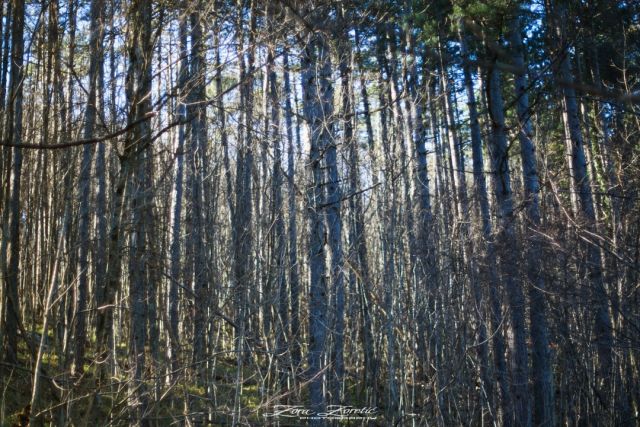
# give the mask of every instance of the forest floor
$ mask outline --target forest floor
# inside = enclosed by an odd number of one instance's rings
[[[131,377],[124,364],[120,375],[111,377],[108,384],[100,386],[97,376],[97,365],[85,365],[83,374],[77,378],[50,377],[48,372],[59,372],[58,360],[54,357],[49,358],[48,354],[43,357],[41,392],[42,421],[45,425],[104,426],[130,425],[131,381],[125,379]],[[159,384],[150,374],[145,384],[149,397],[147,414],[152,426],[183,425],[186,418],[191,422],[209,419],[204,425],[213,426],[224,426],[232,424],[234,400],[236,388],[236,360],[231,358],[219,358],[211,377],[216,386],[207,389],[196,386],[195,382],[183,377],[173,384]],[[2,364],[0,379],[1,394],[0,399],[0,427],[28,426],[29,422],[33,369],[33,361],[23,343],[17,365]],[[241,397],[242,425],[264,425],[269,422],[264,415],[274,403],[295,405],[306,400],[306,391],[281,392],[278,397],[269,397],[260,391],[265,389],[257,377],[254,362],[249,360],[243,367],[244,378]],[[294,418],[289,425],[286,418],[278,420],[278,426],[299,425],[304,421]],[[357,394],[356,382],[350,377],[352,385],[347,389],[350,394]],[[117,351],[122,355],[122,360],[127,360],[126,349],[122,348]]]
[[[76,377],[56,375],[50,376],[54,372],[70,372],[70,367],[60,366],[56,349],[45,346],[42,362],[40,394],[40,414],[45,425],[101,426],[130,424],[132,385],[132,373],[127,365],[128,351],[124,346],[116,350],[119,363],[118,374],[110,377],[100,385],[98,365],[94,363],[86,363],[82,374]],[[186,418],[190,421],[210,419],[205,425],[223,426],[232,424],[236,386],[237,361],[231,357],[219,357],[209,374],[210,382],[215,385],[208,388],[197,386],[193,378],[183,375],[172,383],[164,379],[158,380],[154,366],[147,366],[144,384],[148,396],[147,415],[152,425],[182,425]],[[256,372],[268,372],[268,361],[252,359],[243,364],[243,382],[241,394],[242,425],[264,425],[269,422],[264,415],[276,404],[286,404],[299,405],[307,400],[307,392],[301,384],[291,390],[270,394],[277,379],[260,377]],[[21,340],[18,364],[0,364],[0,427],[29,426],[31,396],[35,358],[25,344],[25,340]],[[347,374],[347,392],[355,401],[359,401],[356,372]],[[286,418],[278,421],[278,425],[300,425],[301,420],[293,419],[293,424],[286,424]],[[35,332],[31,347],[41,338]],[[168,362],[162,359],[158,365]]]
[[[64,354],[64,350],[54,347],[53,331],[49,331],[42,358],[39,412],[45,425],[103,426],[131,424],[134,384],[131,379],[135,375],[128,364],[130,357],[128,348],[123,345],[116,348],[117,369],[115,374],[100,375],[101,366],[88,357],[81,375],[71,376],[70,362],[62,366],[57,354]],[[233,419],[238,361],[230,354],[218,357],[206,369],[210,387],[198,386],[193,374],[184,368],[170,381],[165,368],[170,363],[163,351],[160,360],[152,364],[151,349],[147,348],[147,363],[142,386],[146,389],[147,403],[146,416],[153,426],[184,425],[185,421],[210,420],[203,425],[216,426],[230,425]],[[302,379],[288,387],[279,386],[280,379],[273,377],[273,367],[267,357],[255,354],[243,361],[240,403],[242,425],[264,425],[273,421],[264,417],[277,404],[303,405],[308,399],[308,392]],[[41,331],[32,331],[28,347],[25,339],[20,340],[18,360],[16,364],[0,363],[0,427],[27,426],[35,414],[30,414],[35,352],[41,338]],[[366,406],[359,373],[348,369],[345,378],[347,400],[356,406]],[[302,421],[294,417],[288,425],[287,418],[278,419],[278,426],[299,425]],[[179,366],[189,366],[188,361],[179,361]],[[272,372],[271,376],[263,377],[261,372]],[[377,421],[384,419],[379,411]]]
[[[40,399],[44,424],[59,425],[62,419],[63,425],[126,425],[132,388],[127,364],[120,364],[120,374],[109,377],[108,383],[101,386],[98,379],[98,366],[94,364],[85,364],[83,374],[75,378],[58,376],[52,377],[49,372],[69,372],[69,368],[61,369],[54,350],[43,354]],[[191,420],[208,415],[214,420],[207,425],[228,425],[232,418],[236,386],[236,359],[219,358],[210,377],[215,385],[207,390],[184,376],[173,383],[158,380],[152,376],[153,369],[148,370],[144,386],[148,390],[149,400],[147,413],[153,425],[181,424],[187,417]],[[0,363],[0,427],[28,426],[31,399],[34,361],[23,340],[17,364]],[[248,362],[243,369],[244,379],[242,388],[241,405],[245,421],[253,425],[257,422],[265,422],[259,411],[265,403],[265,398],[261,395],[259,382],[252,373],[255,367]],[[118,348],[119,360],[127,360],[127,348]]]

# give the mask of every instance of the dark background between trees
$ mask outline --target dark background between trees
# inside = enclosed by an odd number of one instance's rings
[[[286,422],[264,417],[277,404],[300,405],[316,412],[335,404],[378,408],[374,425],[637,425],[640,407],[640,220],[638,196],[640,173],[640,4],[624,1],[408,0],[404,1],[2,0],[0,27],[0,180],[1,380],[0,425],[111,425],[253,425]]]

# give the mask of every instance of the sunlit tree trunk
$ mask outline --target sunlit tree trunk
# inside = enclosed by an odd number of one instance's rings
[[[206,98],[206,92],[205,39],[203,35],[200,10],[205,7],[202,1],[197,11],[192,12],[190,16],[191,26],[191,41],[190,70],[192,86],[189,98],[191,104],[189,117],[191,126],[190,131],[190,145],[188,155],[188,163],[191,175],[190,190],[192,227],[188,238],[192,240],[194,255],[194,289],[195,307],[193,330],[193,352],[192,357],[199,384],[203,384],[205,376],[204,371],[205,344],[206,332],[206,306],[208,287],[206,271],[208,269],[204,244],[204,209],[203,184],[206,173],[206,163],[205,148],[207,140],[206,106],[203,102]]]
[[[285,119],[287,146],[288,202],[288,235],[289,257],[288,261],[289,277],[289,301],[291,309],[290,320],[290,342],[289,349],[291,357],[291,368],[295,370],[299,368],[301,361],[300,337],[299,324],[300,320],[299,305],[300,283],[299,265],[297,247],[297,208],[296,199],[295,160],[296,148],[294,148],[293,121],[294,112],[291,101],[292,93],[288,52],[286,50],[283,54],[283,79],[284,83],[283,92],[285,99]]]
[[[309,308],[309,346],[308,355],[310,386],[310,398],[311,406],[314,411],[323,411],[325,404],[323,389],[325,344],[328,330],[327,319],[327,308],[326,257],[325,244],[329,230],[325,230],[324,219],[325,203],[336,194],[327,195],[324,187],[327,175],[324,170],[326,150],[334,143],[331,120],[333,112],[333,92],[329,46],[324,36],[320,34],[309,35],[307,45],[302,52],[301,65],[301,75],[303,94],[303,112],[310,129],[310,166],[312,178],[309,213],[310,228],[309,243],[310,283]],[[314,425],[324,425],[323,421],[315,420]]]
[[[186,103],[188,95],[187,90],[187,81],[189,76],[187,47],[188,27],[185,17],[181,17],[179,24],[179,46],[180,62],[178,74],[178,85],[180,92],[180,98],[177,104],[177,117],[181,122],[178,129],[178,141],[176,153],[176,171],[174,187],[174,195],[173,218],[170,253],[171,251],[170,279],[168,298],[169,332],[170,339],[172,379],[176,380],[178,365],[178,359],[180,351],[179,308],[180,304],[179,297],[179,287],[183,282],[182,278],[181,247],[181,236],[183,201],[184,158],[187,111]]]

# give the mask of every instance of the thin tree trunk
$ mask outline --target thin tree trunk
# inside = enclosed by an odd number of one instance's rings
[[[90,207],[90,195],[91,169],[93,154],[95,148],[93,144],[88,144],[83,147],[83,152],[78,195],[80,200],[79,225],[79,239],[80,243],[78,265],[78,279],[76,301],[75,326],[74,334],[75,342],[73,371],[75,375],[82,375],[84,368],[84,356],[87,337],[87,304],[89,289],[89,267],[88,260],[90,249],[89,229],[91,220]],[[91,4],[90,13],[91,18],[90,25],[91,36],[90,45],[89,86],[83,134],[84,139],[91,139],[94,135],[98,111],[97,107],[98,75],[101,70],[103,34],[104,26],[102,20],[104,5],[102,0],[93,0]]]
[[[394,423],[399,409],[398,400],[396,337],[395,333],[396,275],[396,237],[397,221],[396,217],[398,213],[396,196],[398,190],[396,173],[396,144],[404,144],[401,131],[394,128],[390,118],[394,117],[401,122],[402,118],[397,105],[398,93],[395,73],[390,66],[386,54],[390,48],[387,43],[384,28],[380,24],[377,30],[376,52],[379,68],[379,104],[381,108],[380,124],[381,128],[381,147],[384,154],[383,171],[385,196],[378,199],[377,208],[380,222],[379,229],[382,253],[383,307],[386,315],[383,322],[384,328],[381,334],[386,341],[386,402],[385,414],[389,423]],[[386,113],[388,108],[391,114]]]
[[[205,46],[200,11],[191,13],[191,61],[190,65],[193,87],[189,99],[195,106],[191,107],[190,116],[191,129],[188,162],[191,173],[191,189],[190,193],[192,210],[191,216],[192,226],[190,237],[194,250],[194,295],[196,299],[193,329],[193,352],[192,356],[198,383],[203,384],[205,378],[204,369],[206,326],[206,306],[208,287],[206,276],[207,263],[204,244],[204,234],[203,183],[206,172],[205,148],[207,141],[206,107],[202,102],[206,97],[206,72],[204,52]],[[204,8],[205,3],[201,2],[198,11]]]
[[[220,139],[223,150],[223,162],[226,185],[226,193],[227,205],[231,219],[235,217],[235,210],[233,196],[233,183],[229,155],[229,141],[227,129],[227,121],[223,99],[223,91],[222,76],[223,66],[221,63],[220,55],[222,47],[220,44],[220,39],[218,31],[214,30],[214,44],[215,50],[214,63],[215,75],[214,79],[216,91],[216,105],[217,117],[220,128]],[[185,50],[186,48],[186,37],[185,39]],[[217,4],[218,8],[221,5]]]
[[[149,263],[146,244],[148,229],[144,215],[144,204],[147,200],[147,192],[151,191],[146,176],[147,164],[150,160],[149,148],[151,127],[147,119],[135,126],[129,136],[127,143],[133,147],[126,159],[132,161],[129,178],[131,189],[131,228],[129,258],[129,276],[130,320],[132,325],[130,354],[133,367],[132,398],[131,405],[135,415],[137,424],[147,425],[146,413],[148,402],[144,377],[146,359],[145,355],[147,310],[146,306]],[[153,48],[152,43],[151,19],[152,8],[150,3],[136,0],[132,3],[128,12],[133,35],[128,51],[129,57],[128,84],[126,90],[130,107],[128,119],[130,123],[143,118],[151,111],[152,63]]]
[[[469,113],[469,124],[471,135],[475,196],[480,209],[483,223],[488,224],[489,230],[485,231],[483,226],[483,234],[488,244],[491,237],[489,211],[487,200],[487,191],[484,173],[484,167],[482,155],[482,143],[481,132],[478,117],[474,86],[470,69],[467,37],[461,24],[459,30],[464,79]],[[472,289],[478,321],[478,355],[480,366],[480,377],[483,387],[483,391],[491,418],[496,420],[494,396],[494,381],[489,372],[489,344],[486,327],[487,318],[485,307],[485,294],[477,280],[482,280],[484,275],[480,271],[481,267],[476,266],[479,271],[473,273],[477,278]],[[502,334],[497,334],[499,340]],[[491,286],[496,286],[493,281]]]
[[[299,325],[300,320],[299,307],[300,280],[299,273],[299,265],[297,251],[297,215],[295,169],[295,154],[293,130],[293,108],[291,102],[291,86],[288,54],[286,50],[283,54],[284,79],[283,95],[285,99],[285,118],[287,147],[288,200],[289,222],[288,236],[289,254],[289,299],[291,309],[290,322],[290,349],[292,369],[298,369],[301,362],[301,357]]]
[[[595,232],[595,213],[590,181],[587,171],[583,136],[580,123],[576,93],[573,87],[573,76],[571,72],[571,58],[565,42],[566,34],[566,20],[568,16],[565,5],[561,2],[554,11],[548,4],[548,11],[553,28],[559,38],[558,43],[559,48],[557,52],[559,59],[557,78],[559,84],[563,89],[563,97],[570,144],[567,147],[573,171],[572,180],[575,186],[579,199],[580,216],[584,219],[586,229],[591,232]],[[597,367],[597,386],[601,397],[600,401],[608,409],[606,399],[610,399],[611,383],[613,364],[613,337],[611,320],[609,316],[608,296],[603,277],[600,250],[595,244],[587,244],[587,267],[589,287],[593,304],[593,313],[595,344],[598,356]]]
[[[6,1],[6,10],[4,14],[4,31],[0,32],[2,46],[2,55],[0,58],[0,113],[5,114],[8,104],[8,100],[6,97],[6,86],[9,67],[9,54],[11,51],[10,42],[11,30],[12,32],[11,18],[13,14],[12,9],[13,1]],[[0,120],[0,138],[4,140],[7,131],[6,122]],[[5,167],[4,162],[0,167]],[[0,172],[4,170],[0,168]]]
[[[541,224],[539,201],[539,184],[534,143],[532,139],[532,129],[530,119],[527,76],[524,72],[515,76],[515,91],[519,130],[518,135],[520,144],[527,220],[528,222],[526,234],[528,243],[526,272],[529,280],[530,322],[532,344],[533,410],[533,425],[555,425],[554,410],[553,377],[550,352],[545,290],[546,286],[542,270],[543,244],[536,230]],[[517,17],[512,20],[510,31],[510,43],[513,50],[512,56],[515,66],[524,71],[526,67],[523,54],[520,19]]]
[[[500,290],[500,285],[497,267],[493,261],[496,257],[496,248],[491,217],[490,201],[486,181],[480,125],[476,117],[475,123],[471,118],[472,132],[472,148],[474,179],[474,184],[477,195],[481,219],[482,235],[485,242],[484,268],[481,274],[491,284],[489,288],[489,301],[491,317],[490,325],[493,331],[493,348],[494,372],[498,385],[499,408],[496,404],[496,418],[506,424],[510,422],[512,416],[513,406],[511,390],[509,389],[505,355],[506,347],[502,330],[502,326],[504,319],[502,311],[502,298]],[[487,110],[486,99],[486,89],[481,78],[480,86],[481,102],[483,110]],[[493,189],[495,178],[490,180]]]
[[[246,332],[249,322],[247,308],[249,291],[254,285],[254,278],[251,266],[251,253],[254,237],[252,222],[253,150],[253,79],[255,48],[253,40],[256,24],[256,6],[254,1],[250,1],[249,10],[250,20],[247,62],[244,58],[244,15],[243,0],[238,1],[241,13],[238,19],[237,30],[238,46],[237,50],[240,64],[239,76],[240,88],[240,100],[243,112],[240,117],[240,131],[238,137],[239,145],[237,157],[236,182],[235,220],[232,225],[232,230],[234,254],[234,294],[236,334],[235,338],[236,364],[236,383],[234,401],[233,426],[238,424],[241,413],[242,371],[243,364],[246,357]]]
[[[275,260],[275,280],[277,299],[276,338],[276,354],[280,356],[286,353],[287,339],[287,332],[289,328],[289,296],[287,286],[286,261],[286,241],[282,189],[283,184],[282,169],[282,146],[280,130],[280,110],[277,87],[277,75],[274,66],[274,47],[270,44],[267,48],[267,66],[266,70],[268,103],[270,104],[270,124],[266,137],[273,148],[272,190],[274,243],[273,256]],[[286,380],[285,365],[281,366],[280,382],[282,386],[286,386]],[[267,5],[267,19],[274,19]],[[268,28],[273,27],[269,21]]]
[[[34,369],[33,378],[31,399],[30,403],[32,416],[30,422],[33,425],[39,425],[43,422],[39,415],[41,404],[40,386],[41,378],[44,374],[42,371],[42,361],[45,349],[45,342],[48,336],[48,331],[51,314],[51,307],[58,290],[59,284],[58,267],[64,245],[64,236],[67,231],[65,226],[67,217],[70,214],[68,208],[65,209],[58,238],[57,247],[50,276],[50,281],[45,302],[43,315],[42,330],[43,332],[40,338]]]
[[[15,147],[13,153],[12,176],[9,202],[5,205],[9,212],[9,257],[7,273],[4,281],[5,287],[3,306],[5,339],[4,344],[5,360],[10,363],[16,363],[18,359],[18,347],[17,332],[21,325],[18,296],[18,289],[21,276],[19,268],[20,248],[20,200],[23,156],[21,148]],[[23,140],[23,86],[24,70],[23,66],[24,54],[24,32],[25,4],[24,0],[12,0],[11,63],[9,101],[7,110],[6,139],[15,144],[21,144]]]
[[[187,83],[189,73],[188,66],[187,40],[188,34],[188,23],[183,15],[179,24],[179,46],[180,62],[178,74],[178,85],[180,92],[180,97],[177,107],[177,116],[181,121],[178,131],[178,144],[176,152],[176,172],[174,188],[174,203],[171,248],[171,264],[170,269],[171,273],[168,297],[169,313],[169,330],[171,353],[171,368],[173,381],[177,380],[178,359],[180,351],[179,308],[179,285],[182,281],[181,268],[181,235],[183,196],[184,166],[185,133],[187,114],[186,102],[188,98]]]
[[[324,373],[323,362],[327,332],[327,287],[325,273],[326,267],[325,236],[324,216],[325,202],[330,197],[335,198],[335,194],[325,195],[325,177],[323,156],[333,143],[334,137],[330,120],[332,115],[333,91],[331,80],[331,67],[329,47],[323,35],[313,33],[308,41],[301,58],[304,115],[310,127],[310,163],[312,182],[309,218],[310,222],[309,253],[310,272],[309,321],[309,349],[308,353],[311,407],[316,413],[324,411],[325,399],[323,391]],[[324,425],[323,420],[314,420],[312,425]],[[336,230],[332,230],[335,238]],[[336,223],[331,223],[334,228]]]
[[[512,336],[510,342],[512,365],[513,415],[516,426],[530,426],[531,422],[528,386],[528,360],[526,340],[525,301],[523,290],[517,267],[518,263],[516,239],[514,225],[513,195],[512,195],[502,92],[501,76],[499,70],[494,64],[490,69],[486,88],[490,118],[492,123],[492,136],[490,142],[492,161],[492,170],[495,175],[494,188],[498,211],[499,233],[497,237],[500,245],[497,255],[500,262],[499,266],[502,276],[502,282],[505,287],[509,300]],[[512,421],[505,418],[504,423],[509,425]]]
[[[365,222],[362,204],[359,194],[355,200],[355,237],[358,241],[357,246],[359,266],[362,272],[362,279],[359,284],[358,288],[359,302],[362,319],[362,334],[364,357],[364,377],[363,386],[367,388],[370,394],[367,402],[376,402],[378,373],[378,363],[374,348],[374,327],[370,307],[369,296],[374,284],[369,265],[369,258],[366,241],[365,228]],[[363,67],[359,64],[361,69],[360,78],[360,94],[363,105],[363,114],[365,119],[367,142],[367,147],[371,157],[372,181],[373,186],[377,187],[379,183],[373,131],[368,92]],[[358,149],[354,141],[352,160],[353,168],[352,173],[353,187],[357,192],[359,175],[357,166],[358,162],[357,156]],[[360,44],[358,31],[355,35],[356,48],[359,49]]]
[[[439,131],[436,103],[436,94],[437,76],[429,87],[429,96],[428,100],[430,125],[436,156],[436,176],[437,180],[436,193],[439,204],[439,215],[445,242],[450,232],[449,219],[451,215],[451,205],[445,195],[450,193],[445,169],[442,142],[442,135]],[[438,307],[441,291],[440,283],[436,281],[430,290],[430,294],[427,303],[427,309],[430,314],[430,335],[428,345],[429,357],[432,361],[433,369],[428,372],[435,376],[435,387],[434,397],[437,403],[437,411],[440,417],[439,422],[444,423],[443,418],[447,411],[444,405],[444,394],[439,391],[443,389],[442,360],[441,356],[442,330],[441,314]],[[437,266],[441,272],[438,277],[444,276],[444,268],[441,264]],[[446,283],[443,278],[442,284]]]

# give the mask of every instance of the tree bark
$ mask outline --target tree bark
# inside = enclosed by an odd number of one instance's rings
[[[481,213],[483,237],[486,245],[492,245],[490,213],[488,203],[487,188],[484,173],[484,165],[482,153],[482,139],[478,116],[476,98],[469,62],[469,56],[467,36],[461,23],[459,29],[459,35],[463,65],[463,75],[467,98],[467,104],[469,112],[469,124],[471,136],[474,184],[475,191],[476,207]],[[472,290],[478,319],[478,355],[480,366],[480,375],[488,408],[492,418],[496,420],[494,396],[494,381],[489,372],[489,344],[486,327],[487,318],[485,307],[485,295],[479,282],[485,277],[487,278],[486,269],[475,264],[473,274],[477,277]],[[497,350],[503,351],[505,344],[497,344]],[[496,356],[503,366],[503,354]],[[498,333],[496,339],[502,341],[502,335]],[[496,278],[495,269],[491,269],[495,272],[491,276],[492,280]],[[491,287],[496,287],[496,282],[492,281]],[[500,378],[504,379],[504,375],[497,375]],[[495,307],[500,311],[500,304]],[[486,256],[486,251],[481,256]],[[506,389],[506,383],[502,384]]]
[[[374,284],[369,263],[369,257],[366,240],[365,227],[365,221],[361,199],[358,194],[354,200],[354,212],[355,216],[354,223],[354,237],[357,241],[358,262],[362,272],[362,277],[357,290],[362,321],[361,331],[365,365],[363,386],[369,390],[368,402],[376,402],[377,394],[378,362],[374,348],[374,328],[369,300]],[[368,151],[371,157],[371,165],[372,185],[377,187],[379,183],[373,130],[368,92],[363,67],[359,64],[361,69],[360,76],[360,95],[362,99],[364,117],[365,121]],[[357,156],[358,152],[357,141],[353,141],[353,153],[351,154],[352,170],[350,177],[353,189],[357,192],[359,176],[358,161]],[[355,36],[356,47],[359,52],[360,40],[357,30]]]
[[[323,393],[324,371],[323,362],[327,332],[327,287],[325,274],[326,266],[325,244],[327,237],[324,222],[325,203],[336,194],[325,195],[325,177],[323,157],[333,142],[332,118],[333,89],[331,79],[331,65],[329,47],[325,37],[320,34],[311,34],[302,55],[301,61],[304,116],[310,127],[310,164],[312,179],[309,210],[310,230],[309,242],[310,284],[309,309],[309,349],[308,353],[310,388],[310,400],[312,409],[317,412],[323,412],[325,405],[325,398]],[[322,420],[314,420],[314,425],[323,425]]]
[[[531,422],[528,386],[528,359],[526,341],[525,300],[518,269],[517,245],[514,226],[513,194],[511,188],[509,163],[501,79],[499,68],[494,65],[490,68],[486,91],[492,128],[490,147],[492,162],[492,170],[495,176],[494,183],[499,229],[498,239],[499,245],[498,258],[500,262],[499,266],[504,286],[509,300],[512,336],[509,343],[512,357],[513,420],[517,426],[529,426]],[[504,423],[509,425],[512,421],[505,417]]]
[[[525,268],[529,282],[530,316],[530,332],[533,346],[532,357],[533,399],[533,425],[554,425],[553,375],[550,352],[545,291],[546,285],[541,267],[543,258],[543,242],[536,231],[541,225],[541,219],[539,203],[539,183],[535,147],[532,137],[528,92],[528,83],[525,71],[527,67],[524,60],[520,19],[516,16],[511,23],[509,39],[513,51],[512,56],[515,66],[524,71],[515,76],[515,91],[519,130],[518,134],[522,164],[527,223],[525,232],[527,240],[526,253],[527,264]]]
[[[293,130],[293,117],[294,113],[291,101],[291,93],[290,68],[287,50],[283,54],[284,79],[283,94],[285,101],[285,119],[287,147],[288,200],[289,221],[288,225],[289,265],[289,299],[291,309],[290,320],[290,349],[292,369],[298,369],[301,362],[300,336],[299,325],[300,320],[299,307],[300,280],[299,273],[299,265],[297,251],[297,216],[295,166],[295,154]]]
[[[80,200],[79,225],[79,239],[80,243],[78,265],[78,279],[76,301],[75,326],[74,334],[75,338],[74,363],[74,375],[82,375],[84,368],[84,358],[86,342],[87,324],[87,304],[89,289],[89,276],[90,268],[88,262],[91,244],[89,227],[91,222],[90,203],[91,188],[90,190],[92,158],[95,147],[88,144],[83,147],[83,151],[78,196]],[[104,4],[102,0],[92,0],[90,10],[90,28],[91,34],[90,45],[89,86],[83,133],[85,139],[93,138],[96,126],[97,110],[98,75],[101,71],[102,49],[104,30],[102,19]]]
[[[569,137],[568,153],[573,174],[572,178],[579,200],[580,216],[584,219],[585,228],[591,232],[595,232],[595,214],[592,191],[587,170],[583,136],[579,116],[576,92],[573,86],[574,79],[571,70],[571,57],[566,45],[566,22],[568,15],[565,3],[560,2],[554,11],[548,4],[547,8],[552,27],[557,37],[557,54],[559,58],[557,78],[558,83],[562,88],[562,92]],[[598,355],[597,370],[598,387],[602,396],[608,396],[611,389],[611,381],[613,365],[613,340],[611,320],[609,316],[609,306],[608,295],[602,272],[602,262],[599,248],[595,244],[587,243],[587,262],[588,282],[594,309],[593,316],[595,343]]]
[[[188,25],[184,15],[179,21],[179,46],[180,62],[178,74],[178,85],[180,96],[177,106],[177,116],[181,122],[178,129],[178,144],[176,152],[176,173],[174,187],[174,199],[172,232],[170,249],[171,253],[170,280],[168,296],[169,328],[171,355],[172,380],[177,380],[178,359],[180,351],[179,308],[179,284],[183,283],[181,271],[181,239],[184,169],[184,156],[187,120],[187,105],[188,93],[187,84],[189,76],[187,47]]]
[[[147,251],[147,236],[149,232],[144,213],[147,194],[150,190],[146,176],[149,159],[149,146],[151,138],[151,127],[148,120],[141,122],[133,128],[125,143],[129,146],[131,151],[125,153],[125,159],[131,162],[128,176],[131,200],[131,226],[129,264],[129,276],[130,320],[132,325],[130,354],[133,368],[132,398],[131,405],[138,425],[148,425],[147,412],[148,401],[144,376],[146,359],[145,355],[147,311],[146,306],[149,262]],[[152,38],[152,3],[140,0],[134,0],[128,11],[130,24],[133,29],[132,39],[128,48],[129,64],[126,90],[130,108],[128,120],[131,123],[148,115],[151,110],[152,62],[153,49]]]
[[[252,268],[251,256],[254,240],[254,233],[252,227],[252,197],[254,160],[253,133],[253,96],[255,47],[254,42],[256,23],[256,6],[255,1],[250,1],[249,8],[249,37],[247,49],[247,58],[245,62],[244,43],[244,32],[243,1],[238,2],[242,12],[239,17],[237,27],[239,68],[240,104],[243,111],[240,116],[240,126],[238,138],[239,143],[236,170],[236,194],[235,207],[236,211],[235,220],[232,224],[232,234],[234,253],[234,293],[236,333],[235,337],[236,363],[236,385],[234,401],[234,415],[233,424],[238,425],[241,408],[242,368],[246,356],[245,352],[247,347],[245,334],[249,325],[248,298],[249,290],[255,286]]]
[[[205,152],[207,140],[206,106],[202,101],[206,99],[206,69],[204,53],[206,47],[203,35],[200,10],[205,9],[202,1],[199,8],[190,14],[191,30],[190,75],[192,86],[189,98],[191,104],[189,121],[191,125],[190,134],[190,148],[188,154],[188,162],[191,174],[191,188],[189,193],[192,211],[191,215],[192,227],[189,237],[192,241],[194,253],[194,305],[195,311],[193,329],[193,351],[192,358],[197,376],[198,383],[203,384],[205,377],[204,369],[206,326],[206,306],[208,287],[206,271],[208,267],[205,253],[204,240],[205,228],[203,223],[204,219],[204,211],[203,184],[206,173],[206,159]]]
[[[4,282],[5,289],[3,305],[5,338],[4,343],[5,360],[10,363],[16,363],[18,359],[18,345],[17,332],[21,324],[19,309],[18,290],[20,279],[20,255],[21,189],[22,167],[23,157],[21,148],[15,147],[13,151],[13,162],[11,170],[11,185],[8,203],[5,205],[9,212],[9,257],[7,273]],[[24,36],[25,0],[12,0],[11,37],[11,68],[9,86],[9,101],[7,110],[6,139],[19,146],[23,141],[23,120]]]

